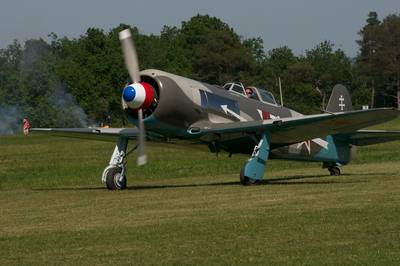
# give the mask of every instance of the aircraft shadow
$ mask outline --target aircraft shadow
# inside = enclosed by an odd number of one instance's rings
[[[66,187],[48,188],[33,188],[30,190],[35,191],[80,191],[101,190],[105,190],[106,188],[102,186],[98,186],[100,187]]]
[[[382,176],[393,175],[393,173],[367,173],[363,174],[342,174],[339,178],[344,177],[343,179],[337,180],[326,180],[326,178],[332,177],[329,175],[299,175],[279,178],[267,179],[261,181],[258,185],[318,185],[341,184],[362,183],[369,182],[366,180],[346,180],[345,177],[356,176]],[[144,185],[132,185],[127,187],[126,190],[142,190],[155,189],[178,188],[204,187],[211,186],[241,186],[240,181],[228,182],[214,182],[194,184],[166,184]],[[103,190],[107,189],[104,187],[62,187],[58,188],[34,188],[31,190],[38,191],[74,191]],[[308,180],[300,181],[304,179],[315,179],[313,180]]]
[[[319,178],[330,177],[330,175],[322,176],[324,175],[304,175],[300,176],[295,176],[282,178],[263,180],[258,184],[252,186],[267,185],[297,185],[302,184],[306,185],[317,184],[334,184],[353,183],[357,183],[368,182],[366,181],[353,181],[339,180],[341,181],[336,180],[304,181],[290,181],[293,180],[297,180],[313,178]],[[127,189],[134,190],[150,189],[171,188],[178,188],[195,187],[218,186],[241,186],[239,181],[235,182],[224,182],[193,184],[187,184],[165,185],[136,185],[127,187]]]
[[[346,173],[336,177],[336,178],[340,178],[344,177],[343,179],[337,180],[324,180],[324,178],[334,177],[330,175],[299,175],[287,177],[280,178],[266,179],[261,182],[262,184],[275,185],[287,185],[310,184],[331,184],[354,183],[362,183],[369,182],[366,180],[346,180],[345,177],[358,176],[384,176],[393,175],[393,173],[372,173],[358,174]],[[319,180],[307,181],[291,181],[294,180],[301,180],[304,179],[317,179]]]

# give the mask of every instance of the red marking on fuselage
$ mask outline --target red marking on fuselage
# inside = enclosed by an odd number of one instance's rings
[[[267,120],[271,119],[270,114],[269,112],[263,111],[262,112],[262,116],[263,120]]]

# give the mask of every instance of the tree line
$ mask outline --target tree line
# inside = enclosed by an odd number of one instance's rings
[[[277,96],[279,95],[278,78],[282,81],[284,105],[306,114],[317,113],[323,108],[323,98],[329,97],[330,92],[335,84],[342,83],[351,90],[354,106],[368,105],[376,107],[397,105],[397,94],[400,89],[400,16],[396,14],[389,15],[380,21],[376,12],[370,12],[363,27],[359,32],[359,51],[356,58],[350,58],[340,49],[335,49],[333,42],[325,41],[299,55],[295,55],[289,47],[285,46],[266,51],[262,38],[242,38],[226,23],[217,18],[206,15],[197,15],[186,21],[182,22],[180,27],[164,26],[159,35],[141,33],[137,27],[122,24],[108,31],[97,28],[90,28],[78,38],[59,37],[52,32],[48,41],[41,39],[31,39],[22,43],[15,41],[6,48],[0,50],[0,117],[13,114],[19,119],[27,116],[35,127],[59,127],[82,126],[92,123],[99,124],[111,116],[112,126],[123,126],[126,122],[121,107],[121,91],[127,81],[128,74],[125,68],[118,36],[119,31],[130,27],[136,45],[141,69],[154,68],[210,83],[221,85],[229,81],[240,81],[246,85],[253,85],[269,89]]]

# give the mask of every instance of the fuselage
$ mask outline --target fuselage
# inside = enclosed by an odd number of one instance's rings
[[[150,84],[154,89],[156,97],[155,102],[151,108],[145,112],[144,122],[148,133],[168,138],[191,139],[198,140],[196,133],[197,129],[211,124],[228,123],[243,121],[253,121],[303,116],[298,112],[282,106],[248,98],[244,95],[233,91],[228,91],[219,86],[212,85],[154,69],[140,71],[141,80]],[[350,159],[350,148],[346,143],[342,143],[333,136],[327,136],[320,138],[281,147],[272,147],[270,158],[277,158],[297,160],[340,162],[345,165]],[[251,154],[255,145],[259,141],[253,136],[246,134],[239,134],[235,136],[216,136],[199,139],[207,145],[213,153],[222,150],[232,153],[240,153]],[[137,124],[136,113],[127,110],[128,118],[133,124]]]

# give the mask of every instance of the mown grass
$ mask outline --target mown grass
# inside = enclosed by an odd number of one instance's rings
[[[206,152],[168,147],[149,147],[149,164],[145,167],[134,167],[134,157],[130,158],[128,174],[128,190],[109,193],[100,182],[101,173],[114,147],[112,143],[67,139],[36,135],[28,138],[20,136],[0,137],[0,265],[73,264],[85,265],[136,264],[311,264],[365,264],[398,265],[400,261],[400,142],[389,143],[359,148],[358,155],[351,164],[342,168],[343,176],[331,177],[319,164],[270,160],[265,181],[261,186],[243,187],[238,184],[238,172],[246,157],[238,155],[228,159],[226,154],[214,155]],[[400,129],[400,120],[380,127],[388,129]]]

